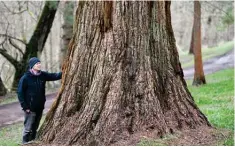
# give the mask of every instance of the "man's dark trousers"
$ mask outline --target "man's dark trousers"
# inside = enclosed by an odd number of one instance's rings
[[[23,143],[26,143],[30,141],[35,139],[36,137],[37,130],[39,126],[42,115],[42,112],[44,111],[40,111],[36,112],[28,112],[30,113],[24,112],[25,113],[24,117],[25,116],[24,124],[23,137]]]

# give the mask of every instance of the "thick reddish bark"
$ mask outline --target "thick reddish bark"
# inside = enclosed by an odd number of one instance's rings
[[[193,85],[197,86],[199,85],[206,84],[206,82],[203,69],[202,55],[201,50],[201,9],[200,2],[198,1],[194,1],[194,24],[193,35],[194,35],[193,39],[192,43],[193,42],[194,60],[194,67],[195,71],[194,76]]]
[[[109,2],[88,1],[79,3],[76,14],[75,23],[75,32],[70,43],[68,55],[63,70],[62,86],[58,95],[57,99],[48,113],[44,122],[39,132],[39,141],[45,144],[58,145],[110,145],[122,139],[126,139],[136,133],[144,131],[157,131],[160,136],[182,129],[195,128],[199,126],[211,126],[206,118],[200,111],[195,104],[185,82],[179,59],[171,24],[170,7],[170,2],[162,2],[158,1],[146,2],[136,2],[119,1]]]

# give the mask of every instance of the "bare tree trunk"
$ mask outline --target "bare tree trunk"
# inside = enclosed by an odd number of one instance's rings
[[[49,59],[48,55],[47,50],[45,50],[43,51],[44,55],[43,54],[44,58],[43,63],[45,68],[45,69],[49,69]],[[46,88],[50,87],[49,86],[49,82],[46,82]]]
[[[53,52],[53,37],[54,35],[51,31],[51,35],[49,39],[50,48],[49,49],[49,54],[50,60],[49,61],[51,62],[48,63],[50,71],[54,72],[53,71],[53,58],[55,55]],[[48,82],[50,86],[49,85],[49,89],[51,89],[55,87],[55,85],[54,81],[49,81],[51,82]]]
[[[194,22],[193,27],[194,25],[193,33],[194,37],[193,38],[193,42],[194,60],[194,67],[195,71],[194,76],[193,85],[197,86],[199,85],[206,84],[206,82],[203,69],[202,55],[201,50],[201,9],[200,2],[198,1],[194,1]]]
[[[193,48],[194,44],[194,26],[193,24],[192,31],[191,40],[190,45],[189,54],[194,54]]]
[[[69,43],[70,39],[71,40],[73,32],[73,18],[74,6],[75,2],[73,1],[64,1],[63,4],[64,5],[63,12],[63,27],[62,25],[63,33],[61,47],[61,51],[60,58],[61,66],[62,66],[65,56],[66,56]]]
[[[7,90],[4,85],[0,76],[0,96],[2,96],[6,95],[7,91]]]
[[[49,33],[56,13],[59,2],[60,1],[47,1],[46,0],[45,5],[38,23],[33,35],[32,36],[28,43],[26,45],[26,49],[23,55],[23,58],[18,62],[16,59],[14,64],[13,65],[16,70],[12,86],[12,90],[15,91],[17,87],[19,80],[26,70],[27,70],[28,66],[28,60],[32,57],[39,56],[40,58],[41,52],[42,52]]]
[[[48,113],[44,122],[39,132],[39,141],[45,144],[58,145],[111,145],[136,133],[148,131],[156,131],[160,137],[167,133],[172,133],[177,130],[193,128],[200,126],[210,127],[210,125],[207,119],[196,106],[184,80],[171,24],[170,7],[170,2],[155,1],[147,2],[134,1],[130,2],[124,1],[105,2],[93,1],[88,1],[82,2],[80,1],[76,12],[75,27],[75,33],[71,41],[67,58],[63,68],[62,86],[57,99]]]

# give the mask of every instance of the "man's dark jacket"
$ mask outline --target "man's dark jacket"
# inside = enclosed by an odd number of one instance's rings
[[[30,109],[30,111],[34,112],[41,111],[44,109],[44,105],[46,100],[45,93],[45,85],[46,81],[53,81],[61,79],[62,75],[62,73],[50,73],[43,71],[42,70],[40,75],[34,75],[29,71],[22,76],[19,82],[18,89],[18,98],[20,103],[23,110]]]

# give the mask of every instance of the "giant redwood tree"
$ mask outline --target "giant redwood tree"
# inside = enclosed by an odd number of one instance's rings
[[[179,130],[183,129],[194,128],[201,126],[209,127],[210,125],[206,118],[195,104],[191,95],[187,88],[179,60],[171,24],[170,7],[170,2],[157,1],[147,2],[136,2],[118,1],[112,2],[90,1],[82,2],[80,1],[76,12],[75,25],[75,32],[69,45],[68,55],[63,67],[63,71],[62,86],[56,100],[47,115],[45,121],[40,129],[38,138],[43,144],[64,145],[111,145],[119,140],[128,138],[136,133],[148,130],[154,130],[158,132],[159,136]]]

